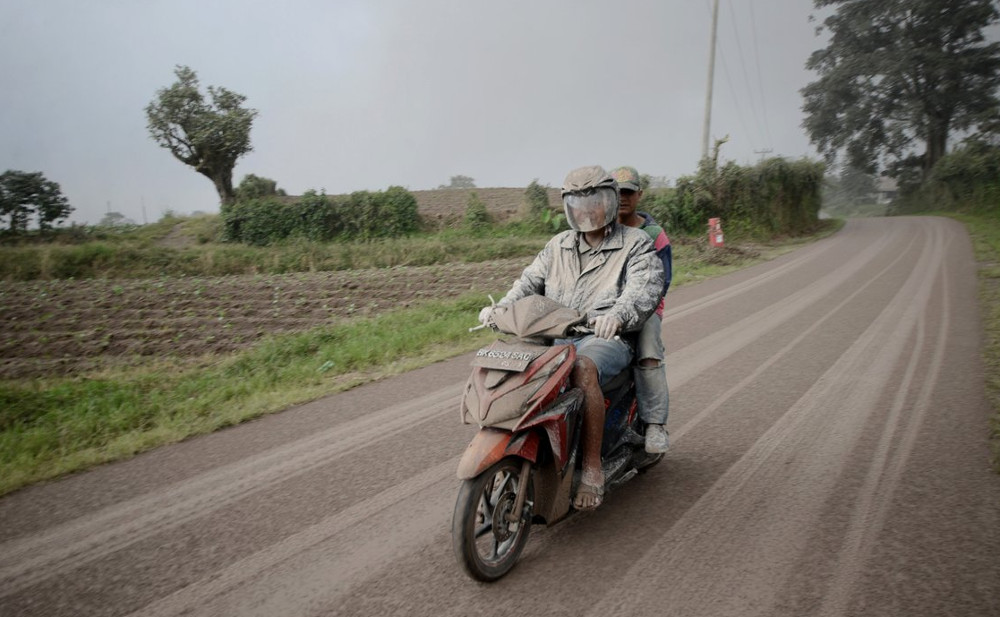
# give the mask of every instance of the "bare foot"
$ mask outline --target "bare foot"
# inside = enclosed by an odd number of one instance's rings
[[[581,484],[578,489],[573,505],[576,510],[592,510],[601,505],[603,498],[603,488],[598,486],[594,486],[586,484]]]
[[[603,488],[604,480],[602,471],[595,473],[585,470],[582,475],[581,482],[573,503],[573,507],[578,510],[592,510],[600,506],[603,500]]]

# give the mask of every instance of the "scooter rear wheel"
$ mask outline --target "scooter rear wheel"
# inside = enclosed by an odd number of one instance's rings
[[[531,505],[534,499],[530,476],[522,479],[522,459],[507,456],[476,477],[463,482],[456,503],[452,524],[453,549],[459,563],[470,577],[479,581],[490,582],[501,578],[514,566],[528,539],[531,525]],[[518,521],[512,524],[505,518],[515,507],[517,492],[522,482],[528,482],[525,504]]]

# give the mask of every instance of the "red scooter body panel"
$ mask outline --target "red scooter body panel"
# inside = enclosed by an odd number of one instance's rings
[[[480,367],[474,368],[461,403],[461,417],[467,422],[493,426],[501,425],[508,429],[517,420],[523,423],[525,418],[544,410],[567,387],[576,357],[575,348],[571,345],[549,346],[521,371],[498,371]],[[566,359],[554,364],[561,356]],[[535,382],[541,377],[544,381],[540,383]]]
[[[533,431],[515,434],[505,430],[486,427],[480,430],[474,437],[463,454],[458,467],[458,478],[463,480],[473,478],[498,461],[508,455],[518,456],[534,463],[537,459],[539,440],[538,434]]]
[[[583,396],[581,391],[574,389],[565,393],[545,409],[526,414],[514,428],[515,432],[524,431],[533,427],[539,427],[546,431],[554,458],[560,469],[568,461],[571,444],[570,425],[567,421],[567,415],[576,411],[582,407],[583,401]]]

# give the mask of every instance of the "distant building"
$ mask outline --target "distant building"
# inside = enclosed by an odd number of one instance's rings
[[[895,179],[884,176],[880,176],[876,184],[875,196],[877,204],[888,204],[894,200],[898,193],[898,184]]]

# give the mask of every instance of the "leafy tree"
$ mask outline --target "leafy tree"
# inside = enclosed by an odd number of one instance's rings
[[[250,139],[250,129],[258,111],[241,107],[247,97],[224,88],[208,87],[210,102],[200,92],[198,79],[195,71],[185,66],[177,66],[175,71],[178,81],[168,88],[158,90],[156,99],[146,107],[149,134],[160,146],[168,149],[176,158],[213,181],[224,209],[236,200],[232,184],[232,172],[238,159],[252,150]]]
[[[247,174],[240,183],[236,190],[236,198],[240,200],[253,199],[262,197],[279,196],[285,196],[286,192],[282,189],[277,188],[276,181],[263,177],[257,176],[253,174]]]
[[[8,229],[14,233],[22,233],[26,231],[32,214],[37,216],[39,229],[45,230],[51,229],[54,223],[66,218],[73,210],[65,196],[62,195],[59,184],[46,179],[41,172],[26,172],[14,170],[8,170],[0,176],[0,216],[8,218]]]
[[[805,66],[819,73],[820,79],[803,88],[805,118],[804,125],[812,141],[830,162],[844,152],[850,166],[871,174],[884,167],[894,176],[902,176],[905,169],[917,167],[925,178],[938,159],[945,154],[949,137],[956,131],[966,131],[998,115],[996,91],[1000,81],[1000,43],[984,43],[983,30],[1000,18],[993,0],[814,0],[816,8],[835,7],[836,11],[823,22],[831,37],[827,48],[813,52]],[[915,154],[922,144],[923,154]]]
[[[438,188],[476,188],[474,181],[474,179],[468,176],[460,175],[451,177],[449,186],[441,185]]]

